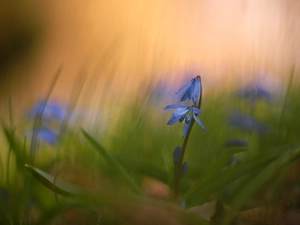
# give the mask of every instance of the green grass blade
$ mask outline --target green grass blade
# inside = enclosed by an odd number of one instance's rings
[[[53,176],[31,165],[25,165],[25,166],[30,173],[40,182],[48,188],[54,192],[63,196],[69,197],[71,196],[75,196],[82,195],[86,193],[81,187],[61,180],[59,178],[55,178],[55,176]]]
[[[17,166],[22,172],[24,164],[27,163],[28,157],[26,153],[26,151],[24,151],[24,147],[23,144],[20,143],[22,142],[16,139],[13,131],[4,124],[2,124],[4,134],[10,146],[10,148],[15,155],[16,159]]]
[[[249,173],[257,173],[261,170],[267,165],[271,162],[275,160],[283,154],[290,151],[292,149],[298,148],[300,145],[300,143],[297,143],[288,145],[269,150],[240,164],[235,165],[234,167],[223,171],[213,176],[208,179],[200,186],[194,189],[190,189],[184,196],[184,197],[189,205],[196,205],[201,203],[207,199],[207,197],[216,192],[222,191],[225,186],[239,178]]]
[[[208,171],[204,173],[204,174],[193,186],[188,192],[186,195],[188,196],[189,194],[194,192],[209,179],[209,178],[214,177],[222,171],[226,165],[229,159],[232,155],[246,150],[246,149],[237,148],[234,148],[230,149],[225,149],[222,153],[218,160],[216,162],[212,167],[208,169]]]
[[[168,183],[169,175],[166,171],[160,168],[154,166],[148,162],[147,161],[143,161],[129,157],[116,157],[116,158],[121,165],[122,165],[129,170],[134,172],[140,175],[144,175],[150,177],[167,184]]]
[[[236,196],[234,200],[231,205],[230,210],[225,221],[225,223],[230,221],[230,220],[241,206],[264,184],[273,176],[275,172],[279,171],[282,168],[287,165],[293,160],[300,157],[300,146],[295,149],[292,150],[292,152],[287,152],[277,159],[269,164],[259,173],[254,177],[252,177],[251,182],[244,183],[244,185],[240,192],[236,193]]]
[[[110,167],[120,175],[125,183],[137,194],[139,195],[143,195],[142,193],[136,184],[125,170],[119,163],[112,154],[111,154],[99,143],[90,135],[83,129],[81,127],[81,130],[84,136],[98,151],[106,161]]]

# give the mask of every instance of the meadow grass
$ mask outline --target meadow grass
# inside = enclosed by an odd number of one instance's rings
[[[187,171],[180,180],[179,197],[175,202],[171,199],[174,188],[174,166],[172,157],[174,148],[182,145],[183,140],[181,136],[182,124],[166,125],[171,112],[165,111],[159,98],[139,98],[127,102],[123,113],[103,132],[97,132],[102,120],[92,128],[71,120],[63,132],[59,130],[54,144],[39,139],[38,129],[35,134],[37,143],[33,144],[21,135],[18,127],[14,127],[13,118],[9,121],[3,121],[2,127],[9,149],[2,149],[1,160],[1,194],[0,203],[1,209],[0,224],[149,224],[185,224],[231,224],[241,210],[285,201],[298,208],[298,202],[292,202],[293,192],[291,199],[281,199],[281,193],[284,189],[285,182],[291,182],[296,188],[299,179],[288,180],[289,168],[300,156],[300,129],[298,115],[300,105],[298,100],[299,88],[289,85],[285,96],[275,96],[270,102],[260,98],[253,102],[226,91],[215,94],[206,93],[203,97],[200,118],[208,131],[203,131],[200,126],[194,125],[188,142],[184,160],[188,165]],[[211,221],[207,221],[199,215],[191,212],[190,208],[216,201],[227,211],[217,210],[211,216]],[[42,113],[47,107],[47,98],[43,107]],[[32,120],[23,123],[31,124]],[[39,124],[43,118],[41,113]],[[30,150],[34,145],[35,151]],[[217,220],[216,215],[222,219]]]

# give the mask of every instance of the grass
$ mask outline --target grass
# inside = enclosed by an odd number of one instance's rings
[[[102,133],[97,132],[99,124],[93,128],[78,124],[67,127],[53,146],[41,141],[37,145],[33,162],[30,153],[30,140],[25,140],[14,126],[12,116],[10,122],[4,121],[2,127],[5,138],[9,146],[7,159],[1,154],[1,173],[0,224],[146,224],[145,220],[151,224],[232,224],[241,211],[262,206],[275,204],[282,201],[280,193],[284,191],[284,182],[290,182],[297,188],[299,179],[289,180],[289,168],[300,156],[300,129],[298,116],[300,105],[297,100],[299,89],[290,85],[286,95],[282,100],[276,98],[271,102],[260,100],[253,104],[224,92],[210,96],[208,91],[203,97],[202,112],[199,116],[207,129],[206,133],[195,124],[191,133],[184,158],[188,163],[187,173],[180,179],[179,196],[182,201],[180,206],[170,200],[174,183],[174,166],[172,162],[173,149],[182,144],[181,132],[183,124],[165,125],[171,112],[163,111],[163,106],[157,98],[149,99],[146,104],[141,100],[135,100],[127,103],[126,110]],[[227,121],[228,115],[234,110],[253,117],[265,124],[271,129],[267,132],[261,132],[253,128],[247,129],[229,125]],[[191,212],[190,208],[214,201],[218,202],[217,210],[211,216],[211,221],[207,221],[200,216]],[[231,139],[245,140],[246,146],[226,146],[225,143]],[[292,198],[284,201],[295,208],[300,207]],[[238,162],[228,165],[231,156],[242,159]],[[147,193],[145,186],[145,180],[151,180],[147,183]]]

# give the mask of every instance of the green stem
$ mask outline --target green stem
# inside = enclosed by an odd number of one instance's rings
[[[37,115],[34,122],[33,133],[31,140],[30,147],[30,163],[33,164],[34,162],[34,157],[36,149],[38,132],[40,126],[42,122],[42,118],[44,111],[44,110],[56,83],[57,80],[62,70],[62,66],[60,66],[57,71],[51,84],[50,88],[45,97],[43,100],[43,102],[40,109],[38,110]]]
[[[186,148],[191,131],[194,123],[194,120],[192,120],[189,128],[184,138],[184,140],[181,148],[179,157],[178,162],[176,165],[175,172],[175,177],[174,188],[173,195],[172,199],[176,202],[178,198],[179,190],[180,179],[181,175],[182,165]]]
[[[173,201],[177,202],[179,193],[179,189],[181,174],[183,161],[186,148],[189,138],[192,128],[194,124],[195,120],[193,119],[184,138],[183,143],[181,148],[179,157],[178,162],[176,165],[175,171],[175,175],[174,188],[172,197]],[[197,104],[197,108],[199,108],[200,109],[202,101],[202,91],[201,78],[199,75],[200,85],[200,95]]]

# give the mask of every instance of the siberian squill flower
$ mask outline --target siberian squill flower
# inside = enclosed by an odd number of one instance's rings
[[[251,84],[253,85],[248,85],[239,89],[236,93],[237,96],[246,99],[252,103],[254,103],[256,100],[263,99],[267,101],[270,101],[271,99],[271,95],[269,91],[264,87],[258,84]]]
[[[37,129],[37,138],[44,141],[45,142],[51,145],[55,145],[56,142],[58,137],[58,133],[52,129],[49,128],[44,126],[42,126]],[[30,138],[32,138],[33,132],[33,130],[27,130],[24,134]]]
[[[30,110],[28,114],[29,118],[31,119],[35,119],[41,111],[43,107],[44,107],[42,117],[42,120],[46,121],[50,121],[55,120],[62,121],[65,115],[65,110],[61,105],[56,102],[48,101],[45,106],[43,105],[45,104],[44,100],[41,100],[35,104]]]
[[[270,131],[270,127],[267,125],[261,122],[260,122],[248,115],[243,114],[237,111],[233,111],[228,117],[228,124],[232,126],[234,126],[240,128],[244,130],[253,130],[261,134],[261,133],[265,133],[269,131]]]
[[[167,110],[173,108],[177,109],[173,112],[173,113],[171,117],[168,121],[167,124],[169,125],[173,124],[178,121],[182,123],[184,122],[185,124],[182,133],[182,138],[184,137],[191,123],[192,119],[195,119],[197,123],[201,126],[202,129],[206,131],[206,129],[205,127],[200,120],[196,115],[201,113],[200,109],[193,106],[184,106],[178,105],[174,104],[176,105],[170,105],[165,107],[164,110]]]
[[[62,106],[57,102],[53,101],[49,101],[45,102],[45,100],[40,100],[30,109],[28,113],[28,117],[30,120],[34,120],[39,117],[41,117],[41,120],[37,127],[35,127],[31,130],[25,132],[25,134],[33,138],[33,135],[36,135],[37,138],[42,140],[50,144],[50,145],[54,145],[55,144],[57,140],[60,127],[63,120],[65,116],[66,112],[65,108]]]
[[[194,78],[189,82],[180,88],[176,93],[177,94],[181,91],[183,90],[182,95],[181,93],[180,100],[181,102],[186,100],[188,97],[188,99],[193,101],[194,105],[197,105],[197,101],[200,95],[201,91],[200,88],[201,90],[200,80],[200,76],[198,76]]]

